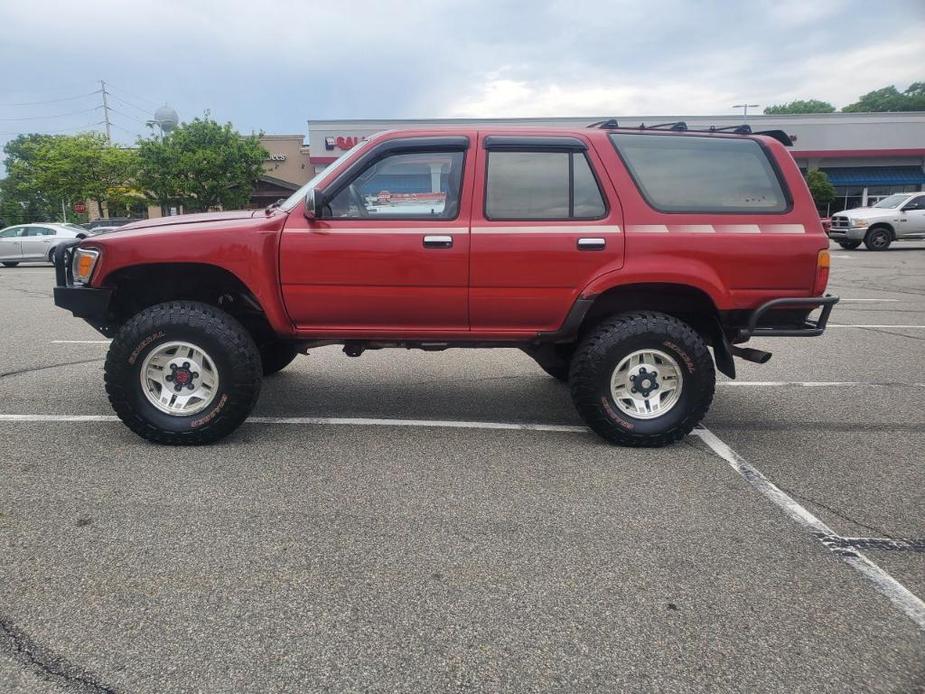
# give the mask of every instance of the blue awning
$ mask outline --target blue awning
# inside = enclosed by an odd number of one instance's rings
[[[920,166],[904,166],[880,167],[860,167],[826,168],[822,169],[827,175],[834,186],[878,186],[901,185],[916,185],[925,184],[925,173]]]

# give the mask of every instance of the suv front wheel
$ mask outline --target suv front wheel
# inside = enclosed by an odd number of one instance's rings
[[[236,429],[249,415],[258,398],[261,382],[261,358],[252,337],[235,318],[208,304],[190,301],[175,301],[152,306],[135,315],[119,331],[112,342],[105,364],[105,383],[110,402],[117,415],[136,434],[151,441],[168,444],[202,444],[214,442]]]
[[[608,441],[627,446],[662,446],[678,441],[690,432],[704,417],[712,401],[715,385],[715,372],[712,358],[704,341],[689,325],[671,316],[654,311],[616,315],[602,322],[580,343],[572,361],[570,379],[572,398],[581,416],[591,429]]]

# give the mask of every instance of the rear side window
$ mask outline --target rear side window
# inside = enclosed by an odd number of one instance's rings
[[[688,136],[672,136],[614,133],[610,137],[641,193],[652,207],[663,212],[712,213],[779,213],[789,210],[790,202],[781,182],[764,149],[755,140]]]
[[[497,220],[503,219],[516,220],[534,219],[555,220],[580,219],[599,219],[605,215],[606,209],[600,189],[584,154],[580,152],[518,151],[490,151],[488,157],[488,165],[485,212],[488,219]]]

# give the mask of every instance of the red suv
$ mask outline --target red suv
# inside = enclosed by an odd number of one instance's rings
[[[105,365],[106,390],[115,412],[137,435],[170,445],[209,443],[229,434],[246,419],[258,398],[262,377],[284,368],[299,352],[337,342],[350,357],[387,346],[425,349],[518,347],[553,377],[568,382],[578,412],[593,430],[615,444],[657,446],[680,440],[705,416],[714,394],[715,370],[735,377],[734,356],[763,364],[771,354],[739,346],[754,336],[809,336],[821,334],[836,297],[823,296],[829,274],[828,242],[806,184],[786,148],[786,134],[688,130],[683,123],[628,129],[611,121],[586,129],[453,128],[384,132],[356,146],[283,203],[264,210],[180,216],[133,223],[116,232],[60,248],[55,301],[113,339]]]

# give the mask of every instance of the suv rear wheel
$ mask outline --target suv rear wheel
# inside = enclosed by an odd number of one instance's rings
[[[119,418],[135,433],[151,441],[168,444],[203,444],[216,441],[236,429],[250,413],[258,398],[261,382],[261,364],[259,352],[251,336],[236,319],[211,305],[189,301],[175,301],[156,305],[139,312],[121,328],[112,342],[105,364],[105,383],[110,402]]]
[[[689,325],[673,317],[658,312],[642,312],[615,316],[604,321],[582,340],[572,361],[570,379],[572,398],[581,416],[591,429],[609,441],[626,446],[661,446],[678,441],[690,432],[704,417],[712,401],[715,385],[714,364],[705,342]]]
[[[880,251],[888,249],[892,241],[892,234],[889,229],[882,227],[877,227],[867,232],[864,241],[866,248],[873,251]]]

